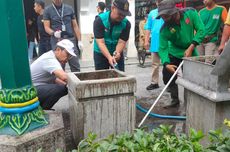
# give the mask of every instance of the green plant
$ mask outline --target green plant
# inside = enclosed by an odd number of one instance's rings
[[[207,150],[211,151],[212,152],[230,152],[230,131],[228,130],[226,130],[223,134],[222,129],[219,129],[214,131],[213,130],[209,131],[209,139],[211,143],[208,147]]]
[[[160,125],[160,127],[155,129],[150,133],[148,133],[141,129],[136,129],[133,134],[125,133],[121,135],[116,136],[112,135],[105,139],[99,141],[95,141],[97,135],[90,133],[88,137],[80,142],[78,146],[78,152],[138,152],[193,152],[199,152],[203,151],[203,146],[198,142],[203,138],[203,134],[200,132],[196,132],[195,130],[191,130],[189,138],[184,133],[180,136],[176,136],[175,134],[171,132],[172,126],[168,126]]]

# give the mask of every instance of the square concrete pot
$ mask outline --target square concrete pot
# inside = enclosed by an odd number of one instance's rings
[[[115,70],[101,70],[97,71],[90,72],[70,73],[68,75],[68,90],[70,105],[70,118],[71,128],[76,145],[77,144],[88,135],[89,132],[93,132],[96,133],[98,138],[104,138],[111,134],[117,134],[125,132],[132,132],[135,127],[135,113],[136,115],[135,107],[136,99],[134,93],[136,90],[136,81],[135,77],[126,75],[122,72]]]
[[[219,76],[213,75],[211,73],[214,67],[214,65],[204,62],[207,58],[211,58],[215,59],[215,56],[202,56],[196,57],[184,58],[183,71],[183,78],[179,77],[176,82],[180,85],[184,87],[184,99],[187,104],[186,114],[187,118],[186,123],[186,130],[188,133],[189,128],[193,128],[197,130],[202,130],[206,135],[209,130],[217,129],[223,126],[223,122],[225,118],[230,118],[230,92],[228,91],[229,81],[229,77],[227,73],[224,75]]]

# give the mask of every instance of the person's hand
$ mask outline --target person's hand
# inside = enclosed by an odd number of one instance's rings
[[[83,50],[83,45],[82,41],[78,41],[78,46],[80,50]]]
[[[145,49],[148,50],[149,50],[150,45],[149,41],[145,41],[144,46]]]
[[[176,70],[177,66],[176,65],[168,64],[167,63],[166,68],[170,73],[174,73]]]
[[[62,31],[60,30],[54,32],[54,37],[59,38],[61,38],[61,35]]]
[[[192,44],[186,49],[186,51],[184,53],[184,57],[191,57],[192,56],[192,52],[193,52],[195,46]]]
[[[117,64],[116,59],[112,56],[111,55],[108,59],[109,63],[112,67],[115,67],[113,66]]]
[[[55,81],[56,84],[67,85],[67,82],[64,81],[59,78],[56,78]]]
[[[114,57],[116,61],[120,60],[121,55],[120,54],[120,53],[115,51],[113,54],[113,58]]]
[[[218,48],[218,53],[221,54],[225,46],[226,45],[220,45]]]
[[[187,49],[184,53],[184,57],[191,57],[192,55],[193,50],[191,50]]]

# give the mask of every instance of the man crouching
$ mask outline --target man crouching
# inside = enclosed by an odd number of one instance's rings
[[[46,110],[50,110],[53,106],[59,99],[67,94],[67,75],[65,71],[63,69],[61,65],[66,63],[72,56],[77,56],[74,52],[74,45],[70,40],[64,39],[57,43],[55,50],[50,50],[49,52],[45,53],[32,63],[30,67],[31,71],[32,81],[37,90],[39,100],[42,108]]]

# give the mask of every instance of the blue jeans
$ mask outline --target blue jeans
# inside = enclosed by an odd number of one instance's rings
[[[66,95],[67,95],[68,91],[66,86],[65,85],[55,84],[44,84],[46,85],[42,85],[36,86],[37,91],[39,100],[40,102],[41,107],[46,110],[47,110],[51,109],[56,102],[62,97]]]
[[[108,59],[101,53],[95,52],[94,50],[94,58],[95,70],[99,70],[112,68],[108,61]],[[118,66],[117,64],[117,69],[121,71],[124,71],[124,57],[123,53],[121,53],[121,57],[119,61],[117,62]]]
[[[29,60],[32,60],[33,58],[33,53],[35,46],[35,42],[29,41],[28,52],[28,56]]]

